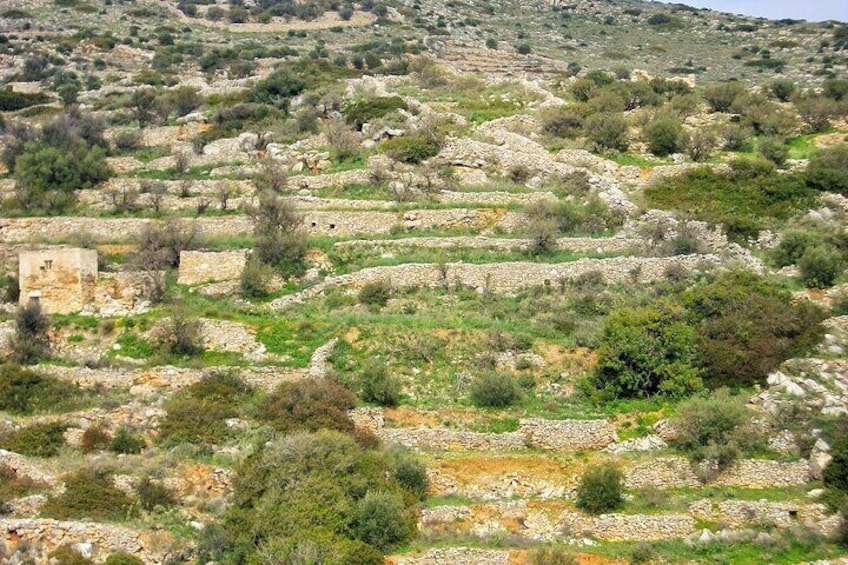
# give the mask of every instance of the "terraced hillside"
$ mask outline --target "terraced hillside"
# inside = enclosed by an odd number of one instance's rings
[[[848,137],[843,25],[764,21],[642,2],[578,2],[571,6],[452,3],[209,5],[191,2],[10,2],[1,8],[3,176],[0,180],[0,352],[0,556],[8,563],[560,564],[565,563],[844,563],[848,504],[848,323],[845,286]]]

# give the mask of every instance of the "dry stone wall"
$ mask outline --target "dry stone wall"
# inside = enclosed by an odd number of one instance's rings
[[[383,240],[351,240],[334,243],[334,248],[341,249],[356,247],[370,247],[380,251],[395,251],[413,247],[430,248],[464,248],[506,250],[526,250],[533,244],[532,240],[526,239],[499,239],[482,236],[470,237],[410,237],[401,239]],[[620,236],[603,238],[561,238],[556,241],[557,249],[581,253],[621,253],[637,250],[644,249],[646,243],[641,239]]]
[[[156,565],[165,563],[170,555],[157,548],[169,547],[171,540],[170,535],[164,532],[144,533],[123,527],[99,523],[60,521],[44,519],[0,519],[0,528],[5,546],[4,555],[11,555],[22,541],[39,546],[43,553],[38,561],[39,565],[49,563],[48,553],[62,544],[77,545],[97,563],[103,563],[111,552],[124,552],[138,556],[145,564]]]
[[[181,251],[180,256],[180,261],[178,279],[178,284],[191,285],[236,280],[240,278],[248,257],[248,250],[238,250],[236,251],[210,252],[190,251]]]

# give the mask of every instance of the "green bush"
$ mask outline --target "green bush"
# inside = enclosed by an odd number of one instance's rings
[[[144,565],[144,562],[138,557],[125,553],[114,553],[109,555],[103,565]]]
[[[472,383],[470,393],[471,399],[475,406],[500,408],[510,406],[517,402],[521,397],[521,389],[514,377],[508,374],[493,372],[486,372],[481,375]]]
[[[599,113],[589,116],[586,120],[584,126],[584,134],[593,146],[595,150],[604,150],[608,149],[612,150],[623,151],[627,150],[629,144],[628,135],[628,125],[624,118],[618,113]]]
[[[241,275],[240,282],[240,287],[242,295],[247,298],[254,299],[260,299],[267,298],[269,294],[269,286],[274,274],[273,268],[257,259],[252,258],[247,261]]]
[[[50,495],[44,505],[41,512],[46,516],[60,520],[78,520],[115,521],[129,518],[134,512],[133,499],[113,485],[109,473],[87,469],[82,469],[65,478],[65,490],[60,494]]]
[[[408,106],[404,100],[398,96],[392,96],[388,97],[378,97],[357,101],[345,110],[345,119],[346,123],[360,130],[363,124],[384,116],[399,109],[408,110]]]
[[[342,385],[325,379],[316,379],[290,383],[283,383],[259,406],[258,418],[267,422],[277,430],[286,433],[302,430],[316,431],[322,428],[352,433],[355,427],[346,412],[355,406],[356,398],[352,392]]]
[[[382,454],[362,447],[350,436],[327,430],[312,434],[300,432],[274,440],[258,449],[237,468],[232,503],[227,511],[224,522],[226,547],[221,551],[238,562],[255,562],[260,556],[269,563],[293,563],[295,555],[313,555],[314,562],[355,563],[359,565],[380,565],[383,561],[380,548],[390,549],[409,539],[415,530],[414,501],[404,499],[400,485],[392,477],[390,464]]]
[[[418,456],[402,447],[394,447],[388,451],[388,459],[391,465],[393,475],[402,487],[417,498],[422,500],[427,497],[428,481],[425,465]]]
[[[581,509],[592,514],[599,514],[612,511],[620,507],[623,502],[623,473],[613,462],[589,467],[582,475],[577,488],[576,505]]]
[[[541,109],[538,114],[538,118],[542,131],[548,134],[562,138],[574,138],[581,134],[583,130],[586,111],[585,107],[581,105],[561,105],[557,106],[552,106]]]
[[[285,276],[297,276],[305,271],[304,259],[308,249],[306,233],[302,228],[304,219],[289,200],[270,190],[260,192],[258,206],[246,209],[254,221],[254,256],[262,263],[269,266]]]
[[[355,511],[355,519],[353,530],[355,536],[364,542],[385,552],[395,545],[409,538],[416,528],[409,518],[406,505],[400,492],[373,491],[367,493],[357,504]]]
[[[806,355],[818,344],[824,333],[820,323],[824,316],[821,310],[807,301],[793,301],[788,293],[772,287],[763,279],[753,274],[744,272],[730,272],[711,282],[686,292],[683,297],[688,319],[694,328],[697,365],[705,370],[704,381],[710,388],[750,386],[756,383],[763,384],[767,375],[789,358]]]
[[[410,164],[417,164],[438,154],[441,149],[442,144],[439,140],[426,134],[412,134],[391,139],[382,143],[382,147],[385,153],[393,159],[400,162]]]
[[[806,179],[809,185],[821,190],[836,192],[848,196],[848,144],[840,144],[818,151],[811,156],[806,172]]]
[[[790,230],[785,233],[780,242],[771,252],[771,257],[774,263],[779,267],[784,267],[790,265],[797,264],[801,257],[808,248],[820,242],[821,238],[817,235],[808,231],[798,230]]]
[[[390,298],[392,290],[389,282],[385,280],[379,280],[366,283],[361,289],[358,295],[358,299],[361,304],[372,306],[385,306]]]
[[[280,69],[258,83],[253,88],[249,94],[251,101],[259,103],[270,104],[287,113],[291,98],[299,94],[306,88],[306,84],[300,77],[295,75],[286,69]]]
[[[0,364],[0,410],[4,410],[14,414],[29,414],[34,412],[54,410],[67,406],[79,397],[80,391],[76,386],[56,378],[39,374],[11,363]]]
[[[50,563],[57,565],[92,565],[93,561],[84,557],[69,544],[63,544],[52,551],[47,555],[50,559]]]
[[[33,212],[58,213],[68,208],[75,199],[74,190],[91,188],[110,177],[104,149],[100,147],[89,148],[81,140],[68,147],[30,146],[16,159],[14,167],[17,202],[22,209]]]
[[[679,407],[673,421],[678,434],[672,445],[684,452],[693,462],[707,462],[716,465],[719,470],[728,467],[743,455],[749,455],[760,445],[760,437],[752,424],[752,412],[746,408],[744,398],[732,396],[727,389],[720,389],[711,393],[709,397],[691,399]]]
[[[684,131],[682,123],[678,118],[668,115],[662,115],[653,120],[645,129],[645,136],[647,140],[650,152],[658,156],[663,157],[676,152],[680,150]]]
[[[121,427],[115,434],[110,444],[109,449],[114,452],[120,454],[136,454],[141,452],[147,446],[141,437],[134,435],[127,427]]]
[[[717,84],[706,87],[703,92],[703,96],[713,112],[727,112],[731,107],[735,99],[739,96],[746,92],[745,85],[735,80],[723,83]]]
[[[839,275],[843,272],[845,265],[841,252],[834,247],[824,244],[820,244],[806,249],[798,261],[801,279],[807,287],[820,289],[832,286]]]
[[[166,415],[160,424],[159,431],[160,440],[169,443],[220,444],[231,435],[225,421],[238,415],[234,407],[228,404],[208,401],[183,394],[177,394],[163,405]]]
[[[401,383],[397,378],[389,375],[385,367],[381,365],[373,365],[365,369],[360,377],[361,389],[361,398],[366,402],[372,403],[387,407],[397,406],[399,402],[401,393]]]
[[[202,338],[199,321],[180,308],[173,310],[170,317],[158,337],[157,344],[165,354],[183,357],[190,357],[203,353]]]
[[[591,386],[607,398],[651,397],[657,395],[680,397],[688,395],[702,387],[703,371],[696,366],[696,351],[694,343],[694,330],[685,320],[683,310],[678,306],[670,304],[639,308],[623,308],[612,312],[605,320],[596,369],[589,379]]]
[[[49,102],[49,97],[42,93],[29,93],[15,92],[10,89],[2,89],[0,92],[0,111],[7,112],[15,111],[39,104]]]
[[[823,481],[826,488],[830,491],[834,491],[842,495],[842,497],[848,497],[848,421],[843,418],[837,427],[838,433],[834,435],[834,439],[831,443],[831,449],[830,454],[832,459],[823,472]]]
[[[47,333],[50,323],[49,317],[42,313],[40,305],[37,301],[30,301],[24,306],[19,307],[15,315],[15,331],[10,340],[8,346],[11,351],[10,360],[16,363],[24,365],[36,364],[48,352],[50,343]]]
[[[758,152],[766,159],[778,166],[784,165],[789,155],[789,147],[781,140],[771,137],[761,138],[758,144]]]
[[[57,423],[31,424],[30,425],[0,436],[0,448],[33,457],[51,457],[57,455],[60,449],[65,443],[64,437],[65,425]]]

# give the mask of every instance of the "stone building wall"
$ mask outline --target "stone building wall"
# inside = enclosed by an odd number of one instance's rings
[[[97,254],[95,250],[76,248],[52,248],[42,250],[21,252],[19,258],[20,303],[23,305],[36,298],[40,303],[43,311],[50,314],[66,314],[78,312],[93,301],[96,289],[98,276]]]

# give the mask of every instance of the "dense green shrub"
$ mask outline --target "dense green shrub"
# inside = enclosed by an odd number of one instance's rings
[[[295,383],[282,383],[261,405],[258,412],[258,417],[267,422],[276,429],[285,433],[302,430],[315,431],[323,428],[352,433],[354,428],[347,411],[355,406],[356,398],[352,392],[342,385],[326,379],[312,379]]]
[[[840,144],[818,151],[811,156],[806,172],[806,179],[809,184],[817,189],[829,191],[838,192],[844,195],[848,194],[848,144]]]
[[[735,81],[730,81],[724,83],[716,84],[706,87],[703,91],[703,96],[713,112],[727,112],[731,107],[735,99],[745,92],[745,86],[741,82]]]
[[[551,106],[540,110],[537,117],[540,123],[542,131],[553,136],[564,138],[574,138],[581,134],[583,129],[586,112],[585,108],[581,105],[567,105]]]
[[[659,395],[678,397],[685,396],[702,387],[703,371],[696,366],[696,351],[694,343],[694,329],[685,321],[683,309],[672,304],[660,305],[655,307],[625,308],[614,311],[606,318],[600,346],[597,351],[598,361],[595,371],[589,379],[591,386],[608,398],[648,397]]]
[[[645,193],[647,205],[655,208],[677,210],[696,219],[724,224],[729,236],[736,239],[745,239],[755,236],[762,227],[768,224],[769,219],[785,220],[798,211],[808,209],[815,204],[815,191],[806,186],[802,177],[796,174],[776,174],[773,163],[763,160],[740,160],[733,163],[731,172],[716,172],[706,168],[696,169],[647,187]]]
[[[830,454],[832,459],[823,472],[823,482],[828,491],[828,499],[834,502],[844,510],[848,509],[848,421],[843,418],[836,427],[837,431],[832,441]]]
[[[510,406],[517,402],[521,397],[521,389],[514,377],[505,373],[491,372],[484,372],[471,385],[470,396],[475,405],[482,407],[491,407],[500,408]]]
[[[613,462],[589,467],[582,475],[577,490],[576,505],[583,510],[592,514],[599,514],[612,511],[620,507],[623,502],[623,473]]]
[[[233,502],[226,514],[224,524],[227,535],[224,550],[235,563],[253,562],[260,553],[267,562],[292,563],[294,555],[312,555],[315,562],[354,563],[361,565],[377,565],[383,562],[380,548],[387,549],[408,539],[415,531],[414,499],[408,500],[402,487],[392,476],[390,465],[383,454],[360,447],[352,437],[326,430],[313,434],[297,433],[274,440],[256,451],[238,468],[234,482]]]
[[[247,209],[254,222],[254,254],[257,259],[285,276],[297,276],[305,271],[304,259],[308,248],[306,234],[302,227],[304,219],[290,201],[271,191],[265,190],[260,193],[258,205]]]
[[[798,266],[800,271],[801,279],[808,288],[825,288],[833,285],[838,276],[843,272],[845,266],[842,253],[834,247],[824,244],[821,244],[807,248],[798,260]]]
[[[173,310],[171,315],[157,337],[157,344],[165,354],[182,357],[189,357],[197,355],[203,352],[201,329],[199,321],[180,308]]]
[[[778,267],[784,267],[790,265],[796,264],[807,249],[807,248],[820,242],[821,238],[817,235],[808,231],[800,230],[788,230],[781,239],[780,243],[771,252],[771,258]]]
[[[40,457],[49,457],[57,455],[60,449],[65,443],[64,437],[65,425],[57,423],[45,423],[41,424],[34,424],[0,435],[0,448],[29,456]]]
[[[420,133],[393,138],[382,143],[382,147],[386,154],[396,161],[409,164],[417,164],[438,154],[441,149],[442,144],[440,140],[429,135]]]
[[[400,109],[407,110],[409,105],[399,96],[392,96],[388,97],[377,97],[358,101],[349,106],[345,111],[345,122],[358,130],[361,129],[363,124],[384,116],[392,112]]]
[[[138,557],[125,553],[114,553],[109,555],[103,565],[144,565],[144,562]]]
[[[391,285],[389,281],[383,280],[368,282],[362,287],[358,295],[358,299],[361,304],[372,306],[385,306],[390,298],[392,290]]]
[[[373,365],[366,368],[361,375],[359,379],[361,386],[361,396],[364,401],[387,407],[397,406],[400,399],[401,391],[401,383],[397,378],[389,375],[385,367],[381,365]]]
[[[250,93],[250,99],[254,102],[269,104],[285,112],[289,111],[288,110],[291,98],[299,94],[306,88],[306,84],[300,77],[295,75],[287,69],[280,69],[258,83],[253,88]]]
[[[39,411],[55,410],[66,406],[80,393],[77,387],[71,384],[53,377],[42,375],[10,363],[0,365],[0,409],[17,414],[27,414]]]
[[[682,123],[678,118],[668,115],[661,115],[648,124],[645,130],[645,135],[648,143],[649,149],[653,154],[663,157],[676,152],[680,150],[682,138],[684,132]]]
[[[804,355],[816,346],[824,333],[820,324],[824,316],[822,311],[807,301],[792,301],[789,293],[772,287],[763,279],[753,274],[744,272],[733,272],[722,275],[714,281],[686,292],[683,297],[688,319],[695,329],[694,341],[698,365],[705,370],[704,381],[710,388],[748,386],[763,382],[767,375],[788,358]]]
[[[584,134],[595,150],[610,150],[625,151],[628,147],[629,143],[628,136],[628,127],[624,118],[619,113],[598,113],[592,115],[587,118],[584,124]]]
[[[77,520],[112,521],[127,519],[134,513],[133,499],[112,484],[111,476],[107,473],[90,469],[82,469],[64,478],[65,490],[60,494],[51,495],[47,500],[42,510],[43,514],[52,518],[62,520],[68,519]]]
[[[35,105],[45,103],[49,101],[49,97],[43,93],[29,93],[15,92],[10,89],[2,89],[0,92],[0,111],[15,111]]]
[[[672,445],[684,452],[693,462],[706,462],[716,465],[719,470],[728,467],[741,456],[751,454],[759,445],[760,437],[752,425],[752,412],[745,407],[745,398],[732,396],[727,389],[720,389],[711,393],[709,397],[690,399],[679,407],[673,421],[678,434]]]
[[[765,137],[760,139],[757,147],[758,153],[771,162],[778,166],[783,166],[789,156],[789,148],[782,140],[772,137]]]
[[[122,427],[117,430],[108,448],[112,451],[119,454],[136,454],[141,452],[146,446],[145,441],[140,437],[133,434],[127,427]]]
[[[15,315],[15,330],[9,341],[8,346],[11,351],[10,358],[12,362],[24,365],[35,364],[48,353],[50,344],[47,332],[51,321],[48,316],[43,314],[39,302],[30,300],[26,305],[18,308]]]
[[[422,500],[427,497],[428,481],[426,467],[419,457],[410,451],[402,447],[394,447],[387,452],[392,471],[394,476],[403,488],[410,493]]]
[[[250,299],[260,299],[267,298],[269,294],[269,286],[274,275],[274,271],[272,267],[263,263],[259,260],[251,257],[246,263],[241,275],[240,282],[240,289],[243,296]]]

